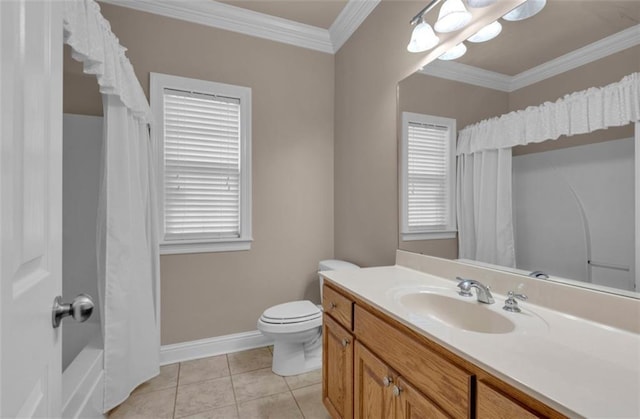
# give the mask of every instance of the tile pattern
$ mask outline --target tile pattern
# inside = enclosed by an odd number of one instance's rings
[[[125,402],[111,411],[109,415],[110,419],[148,418],[187,419],[259,419],[263,418],[286,419],[331,419],[321,401],[321,370],[290,377],[281,377],[271,372],[272,349],[267,347],[231,354],[223,355],[169,365],[161,367],[160,375],[139,386]]]

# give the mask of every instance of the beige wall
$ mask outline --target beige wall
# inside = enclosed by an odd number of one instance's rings
[[[417,69],[421,55],[405,52],[411,30],[407,20],[425,5],[420,2],[404,2],[382,1],[336,55],[335,142],[335,249],[336,257],[367,266],[393,264],[398,243],[398,193],[396,115],[397,111],[396,94],[396,84]]]
[[[400,121],[402,112],[410,112],[452,118],[456,120],[457,129],[493,116],[508,112],[508,93],[426,75],[417,72],[403,80],[398,85],[398,121]],[[451,259],[458,258],[457,239],[406,241],[399,240],[399,249]],[[401,135],[400,124],[399,123],[397,133],[399,140]]]
[[[253,113],[253,243],[251,251],[165,256],[161,258],[161,300],[162,343],[167,344],[255,330],[257,320],[264,309],[273,304],[307,298],[319,301],[319,292],[316,272],[318,260],[333,257],[333,155],[334,59],[332,55],[113,6],[101,4],[104,15],[124,46],[144,90],[148,93],[150,71],[252,87]],[[99,98],[95,95],[85,95],[84,88],[88,86],[72,67],[65,67],[65,110],[79,113],[100,113]]]

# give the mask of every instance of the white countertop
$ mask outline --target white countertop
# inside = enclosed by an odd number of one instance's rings
[[[519,302],[523,313],[511,313],[501,310],[506,296],[494,294],[495,304],[483,306],[510,318],[516,325],[514,332],[502,334],[477,333],[447,326],[428,317],[411,312],[399,302],[399,297],[408,290],[430,287],[440,287],[440,292],[453,298],[467,299],[458,296],[455,282],[400,266],[322,272],[324,276],[399,321],[517,388],[571,417],[618,418],[640,418],[640,335],[579,318],[536,305],[534,301]]]

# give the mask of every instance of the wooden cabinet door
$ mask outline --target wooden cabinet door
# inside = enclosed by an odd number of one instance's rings
[[[540,417],[519,404],[514,400],[486,384],[479,380],[477,388],[477,419],[509,419],[513,418],[526,419],[534,419]]]
[[[360,343],[356,341],[354,359],[354,402],[355,418],[388,419],[393,417],[394,412],[393,403],[393,396],[391,388],[395,379],[395,375],[390,368]]]
[[[323,319],[323,376],[322,395],[324,405],[334,419],[353,419],[353,357],[354,353],[353,336],[325,313]]]
[[[451,417],[438,407],[429,399],[409,384],[404,379],[399,378],[396,384],[393,392],[395,397],[395,419],[422,419],[426,418],[433,419],[448,419]]]

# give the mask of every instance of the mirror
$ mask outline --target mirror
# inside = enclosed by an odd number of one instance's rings
[[[635,133],[634,124],[512,148],[512,206],[516,260],[515,267],[502,267],[481,261],[461,260],[466,263],[473,263],[549,280],[640,298],[640,279],[636,267],[639,257],[637,226],[640,220],[635,200],[639,188],[635,181],[639,163],[636,159],[640,133]],[[517,22],[501,21],[503,32],[494,40],[478,44],[467,42],[468,53],[454,62],[437,60],[398,84],[398,138],[402,137],[402,112],[408,112],[455,119],[458,131],[479,121],[556,100],[567,94],[620,81],[626,75],[640,71],[640,48],[638,41],[640,30],[640,2],[633,0],[548,0],[545,8],[533,18]],[[426,240],[404,240],[400,233],[399,249],[452,259],[458,259],[458,238]]]

